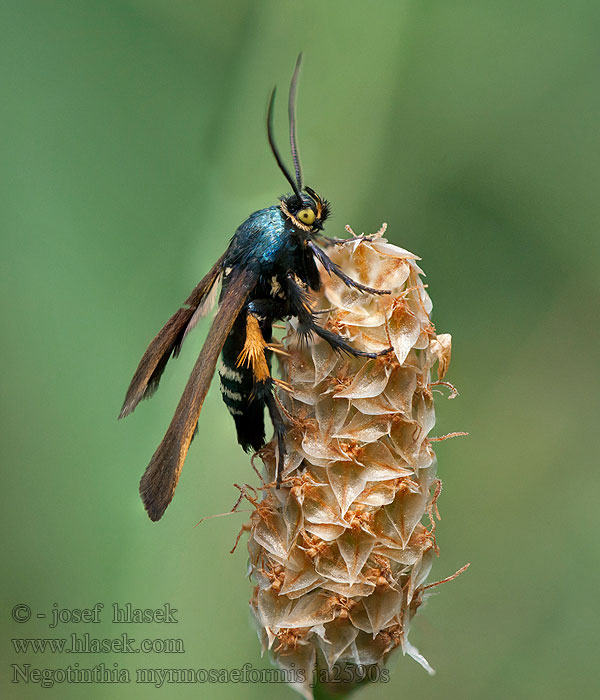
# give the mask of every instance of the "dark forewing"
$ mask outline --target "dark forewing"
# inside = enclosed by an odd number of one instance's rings
[[[202,405],[207,393],[216,365],[219,354],[236,318],[241,310],[248,295],[255,285],[257,279],[256,274],[246,269],[236,272],[235,278],[227,285],[207,338],[193,369],[168,430],[153,456],[140,482],[140,494],[150,518],[155,522],[160,519],[172,499],[177,482],[195,430]]]
[[[187,299],[182,307],[171,317],[151,342],[140,361],[129,386],[119,417],[122,418],[130,414],[141,400],[150,397],[156,390],[169,358],[178,354],[182,343],[185,336],[198,319],[198,311],[217,283],[222,270],[223,261],[225,256],[223,254],[204,278],[198,284]]]

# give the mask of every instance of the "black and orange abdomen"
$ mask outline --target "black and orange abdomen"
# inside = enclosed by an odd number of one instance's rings
[[[254,390],[255,386],[252,369],[242,365],[238,366],[238,358],[244,346],[246,331],[245,313],[242,311],[224,345],[219,370],[220,384],[223,400],[235,422],[238,442],[246,452],[260,449],[265,443],[264,410],[264,399],[256,396]]]

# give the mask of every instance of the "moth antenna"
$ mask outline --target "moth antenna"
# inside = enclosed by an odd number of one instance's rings
[[[275,144],[273,133],[273,110],[276,92],[276,87],[273,87],[270,98],[267,115],[267,134],[270,147],[277,163],[281,171],[291,186],[295,194],[299,201],[302,199],[296,182],[294,181],[282,160],[278,150]]]
[[[296,99],[297,85],[302,58],[303,54],[300,52],[297,59],[291,81],[290,86],[288,107],[290,134],[290,141],[291,153],[294,165],[297,185],[300,192],[303,188],[302,170],[297,146],[296,129]]]

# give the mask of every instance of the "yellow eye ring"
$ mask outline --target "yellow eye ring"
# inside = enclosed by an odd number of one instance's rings
[[[304,224],[309,226],[313,224],[315,220],[315,214],[313,210],[309,208],[307,208],[299,211],[297,215],[298,220]]]

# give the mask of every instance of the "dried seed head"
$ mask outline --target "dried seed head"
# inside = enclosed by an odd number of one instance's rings
[[[450,359],[451,336],[437,335],[430,319],[432,304],[421,279],[416,256],[385,241],[382,230],[369,240],[356,240],[328,249],[331,258],[351,277],[370,287],[392,290],[390,295],[376,297],[347,287],[339,278],[323,273],[323,288],[313,301],[321,324],[347,338],[357,349],[375,353],[391,346],[394,351],[375,359],[342,356],[321,339],[302,344],[291,319],[279,359],[288,391],[279,391],[279,399],[291,426],[287,434],[282,489],[274,489],[275,451],[273,442],[261,450],[267,484],[251,518],[249,543],[250,571],[257,585],[250,602],[263,644],[283,668],[305,671],[295,688],[307,698],[312,698],[313,673],[349,667],[362,670],[353,677],[356,682],[364,677],[364,668],[380,667],[394,648],[400,647],[431,672],[429,664],[408,641],[409,623],[424,598],[424,586],[436,551],[434,518],[440,485],[435,473],[435,456],[428,436],[435,423],[431,371],[437,362],[437,384],[446,373]]]

